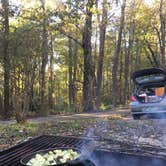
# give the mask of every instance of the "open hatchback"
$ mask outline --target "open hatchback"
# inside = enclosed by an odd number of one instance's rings
[[[150,114],[157,114],[164,115],[162,114],[166,113],[166,102],[165,91],[166,77],[166,73],[163,69],[155,68],[149,68],[151,69],[146,69],[137,71],[133,73],[132,77],[134,84],[133,96],[131,96],[130,103],[131,101],[130,105],[133,117],[135,118],[133,119],[139,119],[141,115]]]

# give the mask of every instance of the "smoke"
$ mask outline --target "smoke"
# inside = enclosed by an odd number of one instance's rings
[[[110,150],[106,151],[106,150],[103,146],[103,150],[101,150],[102,146],[102,145],[101,141],[104,136],[104,133],[108,133],[110,129],[110,125],[109,122],[100,120],[98,120],[95,125],[92,126],[88,128],[85,132],[83,136],[90,139],[90,141],[89,142],[82,145],[81,150],[81,159],[87,159],[91,161],[96,166],[130,166],[128,165],[137,166],[143,165],[150,166],[165,166],[165,161],[156,158],[152,158],[145,156],[141,156],[132,154],[122,153],[120,151],[116,152],[110,152]],[[92,166],[92,164],[85,164],[85,166]],[[111,146],[113,145],[109,145],[109,149]]]
[[[99,133],[101,133],[105,131],[107,131],[108,127],[108,123],[104,121],[98,120],[95,125],[90,127],[85,131],[84,136],[85,137],[90,139],[90,142],[89,143],[85,143],[82,147],[81,150],[81,154],[82,158],[86,158],[88,159],[96,165],[94,166],[101,166],[101,165],[99,158],[94,155],[96,150],[99,148],[100,144],[98,140],[99,138]],[[102,166],[106,166],[107,165],[103,165],[102,163]]]

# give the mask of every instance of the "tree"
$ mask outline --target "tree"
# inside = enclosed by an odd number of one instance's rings
[[[69,107],[72,108],[73,104],[73,83],[72,72],[73,74],[72,69],[73,68],[72,65],[73,67],[72,62],[73,58],[72,47],[72,42],[71,38],[68,38],[68,50],[69,48],[68,53],[68,71],[69,77],[68,75],[69,79],[68,83],[69,85],[68,89],[69,91]]]
[[[108,7],[107,0],[103,0],[102,13],[102,18],[101,22],[99,26],[100,32],[100,36],[99,43],[100,41],[99,48],[99,52],[98,63],[97,67],[98,65],[97,72],[97,80],[96,97],[96,106],[99,110],[99,108],[101,104],[101,88],[102,80],[103,66],[103,62],[105,46],[105,36],[108,18],[107,17],[108,8],[107,10]]]
[[[4,118],[6,119],[10,117],[10,101],[9,103],[10,97],[10,79],[10,65],[9,48],[9,1],[7,0],[2,0],[3,16],[3,47],[3,59],[4,75]]]
[[[164,68],[166,64],[165,60],[166,62],[165,57],[165,51],[166,35],[166,18],[165,20],[166,15],[165,11],[164,4],[163,0],[160,0],[160,7],[159,11],[160,15],[160,42],[159,40],[160,44],[160,49],[161,55],[162,65]]]
[[[73,104],[75,112],[78,110],[77,105],[77,90],[78,92],[77,87],[77,83],[76,85],[77,78],[77,74],[78,70],[77,72],[78,67],[77,69],[78,61],[78,43],[75,42],[73,54],[74,54],[73,57],[74,61],[73,59],[74,63],[73,61],[74,65],[73,63],[73,82],[72,80],[73,84],[72,88],[74,89],[72,89],[73,93],[73,97],[72,95],[73,99]],[[77,35],[77,30],[76,33]]]
[[[126,0],[123,0],[123,3],[121,9],[121,16],[119,29],[118,33],[118,37],[115,51],[114,57],[114,61],[112,75],[112,103],[114,107],[117,105],[117,88],[118,90],[117,83],[117,71],[119,62],[119,58],[121,50],[121,43],[122,37],[122,33],[124,26],[125,10],[126,4]]]
[[[125,53],[124,57],[125,55],[124,64],[124,89],[123,93],[124,99],[124,104],[127,104],[127,102],[129,98],[129,91],[130,93],[129,89],[130,81],[129,83],[130,75],[130,68],[131,64],[130,64],[132,59],[131,56],[133,48],[134,37],[135,33],[135,24],[136,8],[136,1],[134,1],[136,0],[132,1],[129,8],[128,9],[128,14],[129,12],[128,16],[127,14],[128,18],[126,18],[126,25],[127,23],[126,28],[124,34],[129,36],[127,37],[129,38],[123,37],[126,39],[125,42]]]
[[[54,88],[53,83],[53,56],[54,52],[53,48],[54,50],[53,45],[53,36],[51,33],[51,37],[50,46],[51,47],[50,50],[51,48],[50,55],[50,65],[49,70],[50,68],[49,72],[50,70],[49,77],[49,89],[48,92],[49,90],[48,98],[49,104],[49,108],[52,109],[54,108],[53,97]]]
[[[43,15],[42,14],[43,19],[42,26],[42,54],[41,71],[40,88],[40,112],[41,110],[40,114],[43,116],[45,116],[47,114],[46,109],[46,102],[45,98],[46,99],[45,93],[46,85],[45,87],[46,83],[46,79],[45,74],[46,67],[48,60],[48,36],[47,27],[48,23],[47,18],[45,6],[45,0],[40,0],[42,5]]]
[[[94,0],[88,0],[86,7],[86,16],[83,33],[82,41],[84,57],[84,73],[83,90],[83,111],[86,112],[92,111],[94,108],[93,88],[94,70],[92,60],[92,50],[91,45],[92,27],[92,9],[94,4]]]

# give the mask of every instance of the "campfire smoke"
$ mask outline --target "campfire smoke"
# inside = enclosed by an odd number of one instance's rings
[[[96,149],[100,146],[98,140],[97,142],[98,136],[98,134],[97,133],[101,131],[106,131],[108,126],[107,122],[105,122],[98,120],[95,125],[96,126],[90,127],[85,131],[85,134],[83,135],[91,140],[88,144],[83,145],[81,149],[81,154],[82,158],[87,158],[92,162],[93,162],[95,166],[101,166],[101,165],[99,158],[94,155],[94,152],[98,150]],[[102,163],[102,166],[109,166],[109,162],[103,165]]]
[[[82,159],[87,159],[94,163],[95,166],[130,166],[128,165],[137,166],[143,165],[158,166],[163,166],[163,161],[159,160],[159,159],[142,155],[137,154],[136,152],[134,153],[127,153],[128,148],[127,150],[126,148],[126,152],[121,153],[120,151],[116,152],[110,152],[108,149],[108,151],[105,149],[102,150],[100,149],[101,145],[101,141],[104,136],[103,133],[106,133],[110,130],[109,125],[107,121],[104,121],[98,120],[95,125],[88,128],[85,133],[84,136],[90,139],[91,140],[88,144],[84,144],[81,149],[81,153]],[[88,166],[90,165],[85,165]]]

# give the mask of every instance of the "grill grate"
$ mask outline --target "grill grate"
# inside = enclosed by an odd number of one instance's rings
[[[61,147],[74,147],[79,148],[90,141],[87,140],[74,137],[69,137],[53,136],[43,135],[20,144],[13,147],[4,151],[0,152],[0,166],[18,166],[19,164],[20,159],[26,154],[38,151],[38,150],[42,150],[50,148]]]
[[[83,138],[72,137],[66,136],[67,137],[59,136],[48,135],[44,135],[32,139],[10,148],[1,152],[0,153],[0,166],[20,166],[20,159],[27,154],[46,149],[50,148],[61,147],[77,148],[79,149],[85,145],[91,145],[91,139]],[[112,166],[110,165],[119,166],[130,166],[128,165],[138,166],[142,165],[149,166],[165,166],[165,158],[164,156],[164,160],[154,157],[148,157],[148,154],[144,150],[145,156],[141,155],[139,151],[135,151],[134,153],[130,154],[121,153],[119,150],[115,151],[111,148],[106,148],[102,149],[100,146],[100,148],[95,150],[90,157],[90,159],[96,159],[92,161],[98,166]],[[121,144],[118,142],[110,142],[110,140],[104,140],[104,142],[107,142],[107,145],[116,144]],[[159,152],[163,152],[162,148]],[[98,164],[95,163],[96,161]]]

